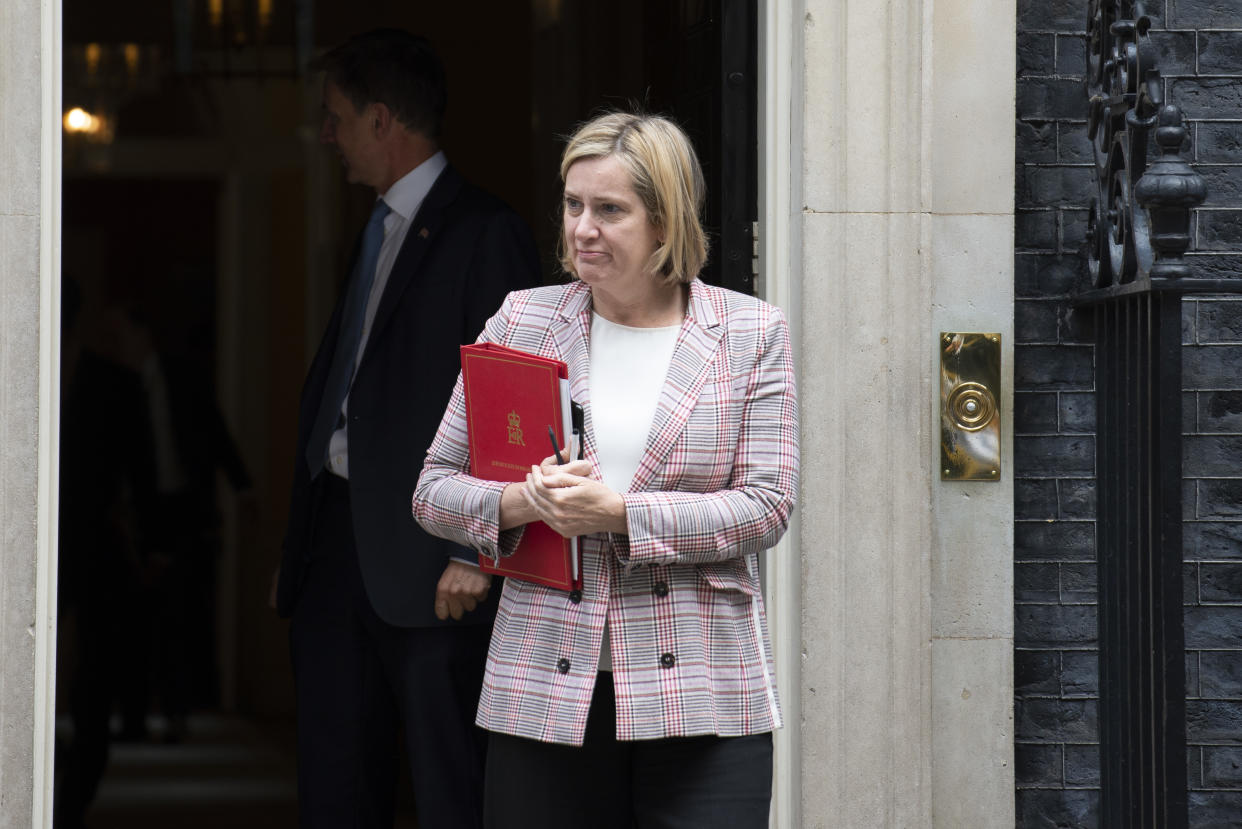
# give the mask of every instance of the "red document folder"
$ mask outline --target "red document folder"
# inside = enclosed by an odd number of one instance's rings
[[[470,475],[489,481],[523,482],[530,468],[554,452],[547,432],[551,426],[558,447],[566,447],[572,430],[566,363],[490,343],[461,346],[461,358],[469,443]],[[519,544],[513,555],[497,560],[482,554],[478,561],[483,571],[567,590],[581,589],[581,577],[576,544],[542,522],[532,522],[526,526]]]

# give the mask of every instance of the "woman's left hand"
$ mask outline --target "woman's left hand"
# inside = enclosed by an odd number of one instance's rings
[[[542,466],[534,466],[527,476],[523,491],[528,503],[542,521],[566,538],[598,532],[627,533],[625,504],[621,496],[599,481],[589,478],[590,464],[584,461],[574,461],[560,466],[546,461]]]

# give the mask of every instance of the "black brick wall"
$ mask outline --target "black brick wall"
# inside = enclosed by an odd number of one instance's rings
[[[1084,52],[1087,0],[1018,0],[1017,83],[1015,382],[1015,677],[1017,817],[1018,827],[1097,827],[1099,782],[1096,623],[1093,349],[1067,298],[1085,277],[1084,239],[1088,204],[1094,192],[1090,147],[1085,134]],[[1186,666],[1191,826],[1242,827],[1242,299],[1196,298],[1186,300],[1183,317]],[[1195,214],[1193,261],[1199,276],[1242,278],[1242,0],[1149,0],[1146,7],[1168,98],[1183,107],[1192,128],[1189,156],[1210,187],[1208,202]]]

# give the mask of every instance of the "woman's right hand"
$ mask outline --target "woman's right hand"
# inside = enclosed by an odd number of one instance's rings
[[[502,492],[499,516],[500,530],[504,531],[534,521],[541,520],[530,501],[523,493],[524,483],[509,483]],[[545,476],[563,472],[582,477],[589,477],[592,470],[590,462],[583,460],[577,460],[558,465],[556,455],[545,457],[540,463],[539,470]],[[568,457],[572,455],[572,449],[567,447],[561,450],[561,457]]]
[[[625,504],[622,497],[604,484],[590,477],[593,468],[588,461],[575,461],[559,465],[546,462],[531,469],[522,492],[537,517],[566,538],[599,532],[628,533]]]

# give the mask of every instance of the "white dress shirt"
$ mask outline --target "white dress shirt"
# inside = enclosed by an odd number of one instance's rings
[[[443,152],[437,153],[396,181],[381,197],[391,210],[384,220],[384,237],[379,253],[374,280],[370,291],[354,368],[361,362],[375,317],[388,280],[411,225],[412,221],[435,182],[448,165]],[[348,479],[348,430],[343,426],[332,434],[329,445],[328,467],[332,473]],[[342,405],[342,423],[347,423],[348,393]]]

